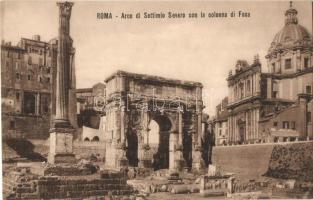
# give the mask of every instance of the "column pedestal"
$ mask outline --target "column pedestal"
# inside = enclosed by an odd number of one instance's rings
[[[117,161],[116,166],[119,168],[124,168],[128,167],[129,162],[128,161],[127,157],[126,156],[126,145],[122,143],[120,143],[119,145],[118,143],[117,150],[117,154],[116,163]]]
[[[73,153],[73,132],[76,130],[72,128],[54,128],[50,130],[50,149],[48,157],[48,162],[52,164],[65,163],[75,163],[76,161],[75,156]]]
[[[183,149],[181,145],[178,145],[175,150],[174,168],[175,170],[182,171],[186,165],[185,158],[184,160],[183,153]]]
[[[202,153],[201,150],[202,150],[200,146],[195,146],[197,147],[193,150],[192,155],[192,169],[198,171],[203,170],[205,167],[205,163],[202,157]]]

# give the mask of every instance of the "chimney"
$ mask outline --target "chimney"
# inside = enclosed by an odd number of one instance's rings
[[[36,41],[40,41],[40,35],[35,35],[31,38]]]

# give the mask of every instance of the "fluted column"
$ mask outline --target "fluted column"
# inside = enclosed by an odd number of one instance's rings
[[[121,125],[120,132],[121,130],[120,134],[121,136],[120,139],[121,137],[121,141],[124,145],[126,143],[126,139],[125,126],[125,104],[124,101],[120,107],[120,127]]]
[[[72,80],[71,74],[71,70],[70,61],[72,50],[72,40],[69,35],[71,10],[74,3],[68,2],[60,2],[56,4],[59,8],[59,25],[58,48],[57,62],[56,83],[55,91],[56,111],[56,115],[54,119],[53,124],[50,130],[50,149],[48,158],[48,162],[53,164],[58,163],[71,163],[75,162],[75,157],[73,153],[73,136],[74,130],[70,122],[69,117],[69,94],[71,86],[72,86],[70,81]]]
[[[183,144],[183,128],[182,113],[183,112],[180,108],[178,111],[178,138],[179,136],[178,141],[178,143],[181,147]]]
[[[116,167],[121,168],[127,167],[128,165],[128,160],[126,156],[126,139],[125,120],[125,103],[123,100],[119,108],[118,114],[116,117],[116,121],[118,121],[117,134],[118,135],[117,138],[116,151],[117,155],[116,156],[117,162]]]
[[[57,4],[59,8],[59,25],[58,48],[57,62],[56,87],[56,116],[54,122],[54,127],[71,127],[69,120],[69,93],[71,76],[70,71],[70,55],[72,47],[72,42],[69,34],[70,30],[70,23],[71,9],[74,3],[68,2],[63,3],[59,2]]]
[[[201,148],[202,129],[202,123],[201,125],[202,121],[202,112],[198,112],[197,115],[197,133],[198,139],[197,137],[198,141],[198,144]]]
[[[139,154],[138,153],[140,162],[139,163],[139,167],[146,168],[151,168],[152,162],[151,164],[152,158],[150,154],[149,137],[149,129],[148,127],[149,123],[149,119],[148,106],[149,106],[148,102],[144,102],[144,104],[141,113],[142,132],[143,139],[142,144],[141,143],[139,150],[138,148]]]

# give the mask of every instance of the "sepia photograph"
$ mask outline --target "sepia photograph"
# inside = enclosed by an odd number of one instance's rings
[[[217,199],[313,199],[313,1],[302,1],[104,1],[1,0],[0,6],[1,50],[1,167],[2,173],[0,198],[9,200],[40,199],[108,200],[194,200]]]

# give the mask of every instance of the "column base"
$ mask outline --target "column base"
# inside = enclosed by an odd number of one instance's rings
[[[200,171],[204,169],[205,167],[205,163],[201,155],[201,151],[195,151],[191,154],[193,155],[192,161],[193,159],[192,164],[192,169],[198,171]]]
[[[141,168],[152,168],[152,161],[150,160],[140,160],[138,164],[138,167]]]
[[[117,146],[116,164],[115,165],[119,168],[127,168],[129,163],[128,164],[128,160],[126,156],[126,148],[125,144],[122,143],[118,145]]]
[[[123,168],[127,168],[129,164],[128,160],[125,156],[125,158],[121,158],[117,160],[116,166],[121,169]]]
[[[49,140],[50,144],[48,159],[48,162],[52,164],[69,163],[75,163],[76,161],[75,156],[73,153],[73,133],[75,130],[71,128],[52,128],[50,131],[50,136]]]
[[[183,170],[186,165],[185,158],[184,160],[182,151],[179,150],[175,152],[174,167],[176,170],[181,171]]]

